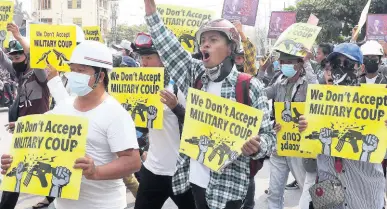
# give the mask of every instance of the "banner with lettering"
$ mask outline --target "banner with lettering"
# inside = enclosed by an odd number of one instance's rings
[[[222,15],[222,18],[232,21],[239,21],[244,25],[255,26],[256,19],[259,1],[260,0],[224,0]]]
[[[19,118],[16,124],[12,141],[11,154],[13,161],[10,168],[4,178],[4,180],[0,187],[0,190],[46,196],[77,200],[79,196],[82,174],[82,169],[73,169],[76,159],[77,159],[85,156],[88,127],[88,120],[81,117],[45,114],[47,115],[32,115]]]
[[[114,97],[131,115],[137,127],[151,128],[156,129],[163,129],[163,114],[165,106],[161,101],[160,91],[164,89],[164,68],[115,68],[113,72],[110,75],[110,79],[108,91],[110,95]]]
[[[325,85],[309,85],[305,109],[305,116],[309,125],[307,129],[302,135],[304,138],[301,142],[301,150],[307,150],[316,154],[321,154],[349,159],[374,163],[381,163],[386,153],[387,141],[384,140],[387,129],[384,122],[386,118],[387,104],[387,88],[380,88],[376,91],[375,87],[357,87]]]
[[[280,156],[301,157],[304,158],[316,158],[316,155],[304,150],[300,150],[300,143],[302,139],[301,134],[298,128],[299,116],[304,115],[305,103],[303,102],[275,102],[274,106],[275,108],[275,120],[277,124],[280,124],[281,128],[279,132],[277,132],[277,154]]]
[[[270,22],[269,27],[268,38],[276,39],[289,27],[293,24],[296,23],[296,12],[289,12],[277,11],[273,11],[271,14]]]
[[[242,153],[241,149],[246,141],[251,137],[258,134],[263,115],[262,111],[212,94],[191,88],[190,87],[188,94],[184,127],[181,139],[180,152],[194,159],[208,167],[213,171],[220,172],[237,158]]]
[[[318,35],[321,30],[321,27],[305,23],[296,23],[287,28],[279,37],[274,45],[274,49],[288,54],[303,57],[307,55],[304,49],[311,49]]]
[[[162,17],[163,21],[167,28],[171,30],[178,39],[181,44],[187,51],[192,52],[194,51],[194,46],[196,39],[195,34],[202,24],[207,22],[207,21],[211,20],[215,13],[214,11],[179,6],[171,5],[157,5],[157,9]]]
[[[30,64],[31,68],[42,69],[46,68],[47,64],[51,64],[53,67],[59,71],[69,71],[70,69],[67,63],[71,57],[73,51],[76,46],[76,27],[74,26],[48,25],[44,24],[30,24]]]
[[[81,28],[83,29],[85,36],[85,40],[90,40],[97,41],[103,43],[105,43],[104,42],[101,35],[101,31],[99,26],[86,26]]]

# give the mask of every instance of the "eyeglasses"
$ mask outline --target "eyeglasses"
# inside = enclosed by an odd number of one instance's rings
[[[136,47],[141,48],[151,48],[152,46],[153,45],[151,36],[147,34],[143,33],[139,33],[136,38],[135,41],[135,43]]]

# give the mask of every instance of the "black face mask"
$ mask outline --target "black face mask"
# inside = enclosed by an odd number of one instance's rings
[[[236,67],[239,72],[244,72],[244,65],[243,64],[239,64],[241,65],[236,64]]]
[[[12,63],[12,65],[16,72],[20,73],[24,73],[27,69],[28,65],[29,64],[24,62],[26,61],[23,61],[19,63]]]
[[[379,67],[379,61],[377,60],[368,59],[364,59],[364,63],[366,72],[369,73],[376,73],[378,71]]]

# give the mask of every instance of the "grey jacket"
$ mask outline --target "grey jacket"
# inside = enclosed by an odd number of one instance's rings
[[[299,78],[293,88],[291,97],[293,102],[304,102],[306,98],[308,84],[318,84],[317,77],[314,72],[309,62],[304,63],[305,75]],[[286,87],[288,84],[288,79],[278,79],[273,85],[266,88],[265,87],[265,91],[269,100],[271,99],[276,102],[285,102],[286,94]]]

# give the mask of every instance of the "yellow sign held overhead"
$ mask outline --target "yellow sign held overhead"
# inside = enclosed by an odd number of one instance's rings
[[[241,153],[241,149],[246,141],[251,137],[258,134],[263,115],[263,111],[223,98],[219,97],[209,93],[190,88],[188,94],[184,127],[181,139],[180,152],[194,159],[208,167],[213,171],[220,172],[227,166],[233,162]]]
[[[305,116],[309,125],[306,131],[303,132],[303,139],[301,141],[301,150],[306,150],[316,154],[321,154],[349,159],[374,163],[381,163],[386,153],[387,142],[384,138],[387,130],[384,123],[387,115],[387,88],[380,88],[376,92],[374,87],[355,87],[324,85],[309,85],[305,109]]]
[[[12,142],[11,153],[13,160],[11,167],[4,177],[4,181],[1,185],[0,190],[22,193],[26,193],[38,195],[56,197],[77,200],[79,196],[82,174],[82,170],[73,168],[76,159],[80,158],[85,156],[88,125],[87,119],[80,117],[56,115],[34,115],[21,117],[16,124]]]
[[[321,29],[321,27],[305,23],[295,23],[286,29],[280,36],[276,42],[274,46],[273,50],[277,50],[291,55],[303,57],[307,54],[304,49],[311,49]]]
[[[157,5],[157,9],[162,17],[164,23],[174,34],[177,37],[181,44],[187,51],[192,52],[194,51],[194,46],[196,39],[195,34],[202,24],[212,19],[215,13],[214,11],[186,7],[170,5]]]
[[[161,103],[160,91],[164,89],[164,68],[115,68],[113,72],[110,75],[109,90],[109,94],[121,103],[124,108],[130,113],[137,127],[151,128],[156,129],[163,129],[163,120],[164,104]]]
[[[97,41],[103,43],[105,43],[104,42],[101,35],[101,31],[99,26],[86,26],[81,28],[83,29],[85,36],[85,40],[90,40]]]
[[[12,1],[0,1],[0,47],[3,48],[8,48],[8,46],[10,34],[9,33],[11,32],[7,32],[7,24],[12,23],[14,14],[14,2]]]
[[[69,71],[70,69],[66,62],[69,61],[73,51],[76,46],[76,27],[74,26],[47,25],[43,24],[30,24],[30,53],[31,58],[30,62],[31,68],[44,69],[46,68],[47,64],[51,64],[53,67],[59,71]]]
[[[279,156],[299,157],[306,158],[316,158],[316,155],[306,151],[300,150],[300,143],[302,139],[301,134],[298,128],[298,121],[300,116],[304,114],[305,102],[275,102],[274,107],[275,105],[275,115],[276,123],[279,123],[281,126],[281,130],[277,134],[277,152]]]

